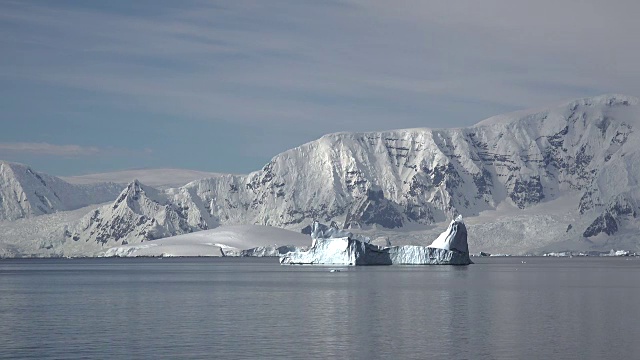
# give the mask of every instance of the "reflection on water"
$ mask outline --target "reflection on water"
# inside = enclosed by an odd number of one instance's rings
[[[550,358],[637,358],[636,343],[640,328],[638,302],[640,298],[640,259],[564,259],[528,258],[526,265],[516,258],[496,259],[492,257],[467,267],[427,266],[357,267],[331,273],[327,267],[280,266],[275,259],[93,259],[83,260],[1,260],[0,268],[0,358],[66,359],[251,358],[305,359],[320,358],[375,359],[392,358],[422,359],[429,358],[505,359]]]

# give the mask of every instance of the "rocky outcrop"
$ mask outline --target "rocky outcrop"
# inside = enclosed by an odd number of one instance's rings
[[[77,226],[67,232],[66,237],[73,241],[94,242],[104,246],[111,246],[122,244],[137,243],[195,231],[207,229],[207,224],[199,219],[190,221],[183,208],[169,201],[165,194],[134,180],[121,193],[113,203],[99,208],[84,217]]]
[[[360,228],[372,225],[378,225],[390,229],[402,227],[404,220],[404,216],[397,204],[385,199],[382,189],[373,189],[368,189],[365,196],[355,201],[348,211],[346,217],[343,227],[347,229]]]
[[[629,218],[637,218],[636,207],[632,201],[623,196],[618,196],[612,200],[604,211],[598,216],[592,222],[583,233],[583,237],[588,238],[596,236],[600,234],[613,235],[617,233],[621,225]]]

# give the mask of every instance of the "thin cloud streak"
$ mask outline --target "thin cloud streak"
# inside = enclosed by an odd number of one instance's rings
[[[631,47],[621,49],[614,41],[606,42],[607,34],[593,24],[599,15],[609,17],[619,14],[611,9],[593,15],[584,9],[600,10],[597,0],[574,9],[566,3],[542,17],[553,4],[531,5],[525,9],[538,16],[524,16],[517,6],[495,0],[479,8],[471,0],[452,6],[429,2],[405,1],[401,7],[383,2],[347,2],[343,5],[295,5],[284,1],[267,7],[253,2],[242,2],[236,8],[224,9],[199,3],[194,7],[153,18],[146,18],[84,10],[55,10],[36,6],[16,7],[4,17],[33,23],[66,35],[46,38],[41,42],[66,50],[47,67],[20,72],[61,85],[142,98],[150,107],[170,112],[174,104],[166,99],[178,94],[181,111],[193,110],[198,117],[222,115],[232,121],[262,122],[278,120],[269,114],[306,112],[311,117],[319,114],[307,112],[307,100],[292,97],[328,95],[367,100],[373,103],[392,102],[397,91],[414,98],[436,95],[524,107],[536,105],[566,97],[591,95],[567,92],[557,95],[538,91],[540,81],[562,82],[568,88],[592,88],[596,91],[637,92],[638,73],[607,67],[613,48],[622,64],[632,66],[640,54]],[[254,91],[259,91],[274,110],[257,109],[252,113],[247,109],[221,107],[219,103],[252,103]],[[610,32],[625,42],[632,32],[610,24]],[[525,68],[520,74],[506,73],[499,63]],[[565,22],[570,11],[584,19],[571,26]],[[65,53],[78,53],[77,66],[69,66]],[[382,122],[377,110],[361,109],[375,119]],[[202,96],[212,99],[211,106],[202,106]],[[300,104],[301,111],[293,110],[291,102]],[[314,11],[314,18],[304,17],[310,10]]]
[[[150,148],[146,148],[139,150],[115,148],[111,147],[105,148],[93,146],[85,146],[73,144],[67,144],[61,145],[44,142],[4,142],[0,144],[0,156],[7,154],[24,154],[44,156],[69,157],[82,157],[99,155],[104,156],[147,156],[153,154],[154,151]]]
[[[0,155],[4,152],[11,153],[22,153],[39,155],[58,156],[68,156],[72,157],[81,156],[90,156],[98,154],[102,151],[97,147],[74,145],[57,145],[46,143],[13,142],[13,143],[5,142],[7,143],[0,143]]]
[[[640,5],[636,0],[619,0],[614,4],[601,0],[586,0],[577,5],[571,0],[497,0],[477,1],[367,0],[300,1],[296,0],[252,1],[240,0],[231,2],[185,1],[170,8],[161,5],[130,11],[108,8],[117,4],[94,7],[90,1],[73,7],[55,2],[28,3],[20,2],[0,2],[0,83],[10,87],[23,84],[29,90],[52,89],[75,94],[91,94],[104,115],[112,111],[131,123],[129,134],[152,130],[167,117],[186,130],[208,123],[212,129],[268,129],[275,138],[250,144],[220,141],[212,150],[239,154],[251,151],[264,160],[280,151],[317,138],[328,132],[385,130],[396,128],[467,126],[502,112],[545,105],[569,99],[608,93],[640,94],[640,49],[635,44],[635,34],[640,33],[640,22],[635,21]],[[179,130],[163,136],[135,138],[140,147],[154,146],[153,141],[174,144],[189,156],[213,145],[182,139]],[[83,97],[62,98],[54,105],[62,116],[77,109]],[[97,138],[88,118],[84,140]]]

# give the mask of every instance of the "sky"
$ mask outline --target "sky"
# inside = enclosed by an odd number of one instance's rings
[[[135,168],[183,168],[226,173],[245,173],[258,170],[278,153],[336,131],[370,131],[422,127],[438,128],[470,126],[492,115],[606,93],[640,96],[640,20],[640,2],[633,0],[482,0],[431,1],[425,0],[285,0],[171,1],[163,0],[57,1],[0,0],[0,159],[29,164],[37,170],[56,175],[75,175]]]

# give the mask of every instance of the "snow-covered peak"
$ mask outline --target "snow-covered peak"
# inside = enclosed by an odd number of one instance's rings
[[[128,198],[128,202],[140,201],[140,197],[145,197],[154,202],[159,203],[163,203],[167,202],[166,197],[158,190],[152,187],[144,185],[136,179],[130,182],[124,190],[123,190],[118,198],[118,202]]]
[[[143,184],[137,180],[130,182],[110,207],[114,215],[124,215],[130,213],[147,217],[153,217],[157,212],[161,211],[166,213],[174,208],[165,194],[154,188]]]
[[[0,160],[0,176],[6,181],[16,182],[29,187],[33,187],[37,185],[41,185],[46,186],[45,178],[48,180],[57,181],[51,176],[33,171],[29,166],[19,163],[4,161]]]
[[[5,161],[0,161],[0,220],[11,220],[63,211],[71,210],[90,205],[112,200],[116,197],[120,189],[116,184],[106,183],[101,183],[90,185],[73,185],[66,182],[57,177],[34,171],[28,166],[22,164]]]
[[[15,162],[11,162],[4,160],[0,160],[0,173],[7,171],[10,171],[12,167],[28,167],[27,165]]]
[[[624,106],[637,105],[640,103],[640,99],[637,97],[620,94],[602,94],[604,95],[583,98],[571,101],[566,104],[570,107],[581,106],[596,106],[600,105],[609,106]]]
[[[523,122],[540,121],[550,117],[559,118],[566,118],[573,112],[579,109],[588,112],[593,112],[595,110],[601,112],[607,109],[624,106],[636,106],[640,103],[640,99],[636,97],[618,94],[607,94],[598,96],[581,98],[563,102],[556,105],[547,107],[522,110],[494,116],[479,122],[474,126],[488,126],[500,124],[515,124]]]
[[[96,242],[104,246],[118,244],[136,243],[199,230],[208,229],[207,224],[199,218],[200,222],[190,223],[184,208],[171,202],[165,194],[154,188],[134,180],[124,189],[113,203],[99,208],[84,217],[76,227],[69,232],[68,236],[73,239],[83,239]]]

